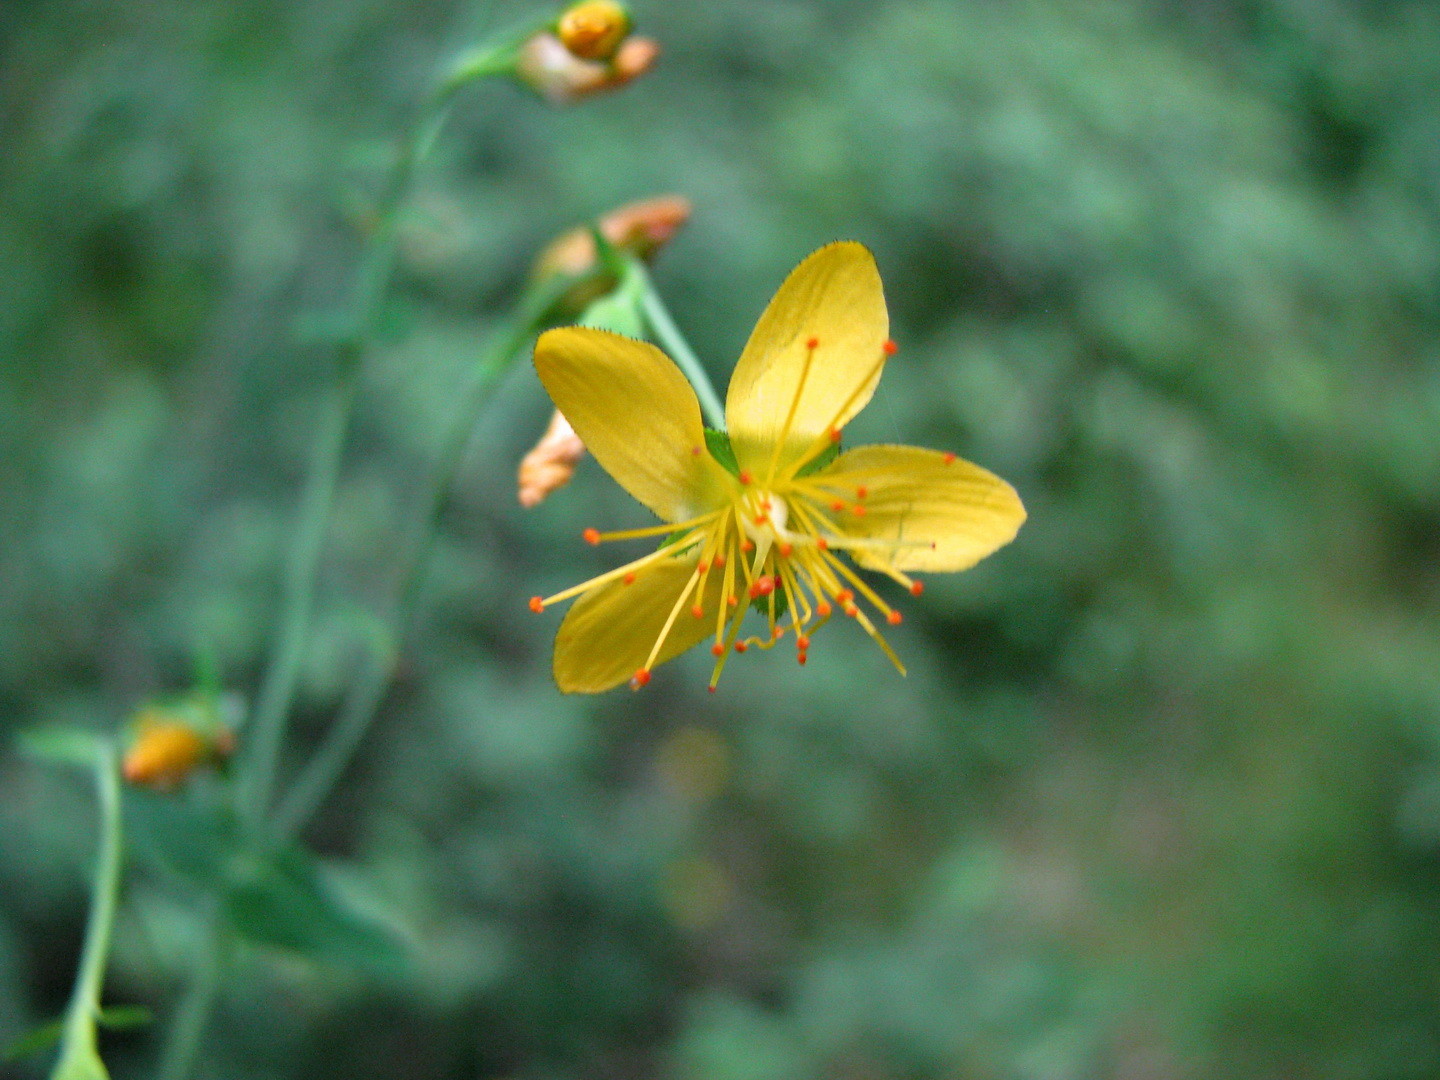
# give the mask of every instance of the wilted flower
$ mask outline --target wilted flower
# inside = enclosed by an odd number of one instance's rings
[[[553,103],[567,104],[624,86],[650,69],[659,55],[659,44],[653,39],[631,35],[627,36],[608,60],[589,60],[576,55],[554,33],[542,32],[529,39],[521,48],[515,67],[515,75],[523,83]]]
[[[539,504],[552,493],[568,483],[585,451],[585,446],[563,415],[556,409],[544,435],[534,448],[523,458],[518,470],[518,497],[522,507],[531,508]]]
[[[881,281],[869,251],[855,243],[836,243],[811,254],[784,282],[755,327],[731,379],[726,407],[728,436],[704,430],[696,394],[674,363],[653,345],[597,330],[573,326],[549,331],[537,341],[534,363],[548,392],[603,467],[665,524],[606,534],[587,528],[587,542],[664,536],[660,549],[572,588],[530,602],[533,611],[578,596],[557,634],[553,670],[562,692],[601,692],[626,681],[643,687],[656,666],[710,637],[716,662],[710,685],[713,690],[729,653],[773,646],[785,633],[786,614],[803,664],[812,634],[838,611],[857,620],[903,673],[904,669],[859,600],[892,625],[902,618],[846,561],[886,575],[917,596],[923,588],[909,573],[964,570],[1012,539],[1026,515],[1016,492],[1001,479],[953,454],[905,446],[868,446],[837,453],[843,426],[866,405],[892,352]],[[767,612],[765,635],[741,640],[740,626],[751,602]]]

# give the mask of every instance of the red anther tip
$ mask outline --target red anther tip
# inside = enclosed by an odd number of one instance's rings
[[[535,596],[529,599],[529,607],[532,612],[538,613],[542,613],[544,609],[542,598],[539,596]]]
[[[835,596],[836,601],[843,605],[852,602],[854,594],[850,589],[841,589]]]
[[[701,447],[697,446],[692,446],[691,452],[692,456],[699,456],[701,453]]]
[[[807,653],[801,652],[797,654],[797,661],[799,665],[804,666],[807,662],[808,658]]]
[[[831,613],[832,609],[828,602],[822,601],[818,602],[816,608],[817,614],[822,617],[828,617]]]
[[[744,552],[750,552],[754,550],[754,542],[746,538],[741,545],[741,550]]]
[[[819,341],[817,337],[812,336],[806,341],[807,348],[812,350],[818,348]]]
[[[638,689],[645,686],[650,682],[651,676],[651,672],[647,669],[641,668],[632,677],[630,681],[632,689]]]
[[[738,599],[733,594],[727,598],[727,606],[733,609],[738,606]]]
[[[842,437],[841,432],[838,428],[831,428],[829,434],[830,440],[836,443],[840,442]]]
[[[743,641],[737,641],[734,645],[734,651],[737,653],[742,653],[746,652],[748,645]]]
[[[846,604],[842,609],[845,615],[853,618],[857,616],[858,612],[858,608],[852,604]]]
[[[784,636],[785,630],[784,626],[776,626],[772,632],[772,640],[778,640]]]
[[[711,647],[712,655],[719,657],[724,655],[726,651],[726,648],[724,644],[720,642],[715,642]]]
[[[852,507],[852,513],[858,517],[862,517],[866,515],[866,508],[858,503]]]
[[[903,620],[902,614],[897,610],[891,610],[887,616],[887,622],[892,625],[899,625]]]
[[[817,548],[822,551],[828,550],[829,546],[828,541],[824,536],[817,538]]]
[[[708,692],[712,694],[716,693],[716,685],[710,684],[707,688]]]
[[[623,582],[627,585],[633,584],[637,578],[636,572],[629,572],[624,575]]]
[[[788,543],[781,543],[778,547],[779,554],[783,557],[789,557],[793,551],[793,546]]]
[[[882,346],[884,353],[888,356],[893,356],[898,350],[897,344],[891,339],[887,339]]]
[[[767,524],[769,520],[768,515],[763,513],[756,516],[753,520],[755,525],[759,526]]]
[[[856,488],[856,498],[864,500],[868,495],[868,487],[861,485]]]
[[[924,586],[923,582],[917,581],[913,581],[908,588],[911,594],[918,597],[922,595],[924,591]]]
[[[943,457],[943,463],[947,465],[951,464],[956,460],[957,456],[954,452],[946,452]]]
[[[702,559],[697,564],[697,571],[701,574],[705,574],[708,570],[710,565],[706,560]]]
[[[699,619],[704,616],[704,610],[701,604],[696,604],[692,606],[691,611],[692,617]]]
[[[831,510],[836,513],[844,512],[845,508],[845,503],[841,500],[836,499],[831,505]]]
[[[717,554],[714,559],[713,565],[718,568],[725,566],[726,562],[726,557],[722,554]]]
[[[583,539],[588,543],[592,545],[597,545],[600,541],[600,534],[598,530],[592,527],[584,530],[582,534]]]
[[[749,590],[749,594],[753,599],[768,595],[774,592],[776,585],[775,577],[768,575],[762,575],[753,582]]]
[[[742,470],[738,476],[739,482],[743,485],[750,485],[754,479],[748,470]]]
[[[796,638],[797,649],[803,652],[809,648],[810,644],[809,636],[801,635]]]

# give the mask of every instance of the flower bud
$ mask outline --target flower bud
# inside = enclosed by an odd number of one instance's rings
[[[610,60],[630,31],[630,18],[625,8],[612,0],[585,0],[568,9],[558,20],[555,33],[571,54],[583,60]]]
[[[234,750],[234,735],[227,727],[194,724],[183,709],[171,710],[148,706],[140,712],[134,724],[134,735],[122,761],[122,774],[128,783],[168,792],[178,787],[199,767],[224,761]]]
[[[518,469],[518,495],[520,504],[527,508],[536,506],[551,494],[569,482],[579,461],[585,453],[585,446],[564,416],[557,409],[553,414],[549,427],[539,442],[523,459]]]
[[[599,270],[594,238],[589,228],[581,227],[565,233],[550,244],[536,260],[531,277],[533,287],[558,274],[581,278],[556,304],[550,313],[551,321],[563,323],[574,320],[594,301],[614,289],[616,282],[613,275]],[[665,195],[625,205],[605,215],[597,224],[601,234],[613,247],[649,260],[670,239],[690,217],[691,203],[679,195]]]

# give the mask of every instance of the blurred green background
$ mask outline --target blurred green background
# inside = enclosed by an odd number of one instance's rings
[[[528,365],[516,365],[480,426],[430,573],[425,611],[379,725],[308,841],[411,935],[409,965],[379,974],[251,949],[240,956],[204,1051],[206,1076],[717,1080],[1391,1078],[1440,1077],[1440,9],[1430,0],[897,0],[668,4],[639,1],[638,23],[665,47],[658,70],[618,95],[560,111],[499,84],[466,93],[407,217],[392,333],[371,364],[327,553],[321,619],[307,662],[292,762],[323,733],[348,682],[457,385],[550,236],[622,202],[671,190],[694,200],[695,218],[657,263],[656,281],[721,385],[762,306],[789,268],[824,241],[858,238],[877,254],[901,351],[850,437],[953,448],[1014,482],[1032,515],[1015,543],[969,574],[936,578],[892,638],[911,669],[903,680],[854,626],[828,628],[802,671],[788,650],[740,659],[707,696],[708,654],[669,664],[645,693],[564,699],[548,676],[555,615],[531,616],[524,603],[617,558],[579,542],[581,527],[644,525],[644,513],[589,461],[571,488],[531,513],[516,506],[513,470],[550,408]],[[5,0],[0,7],[0,814],[0,1043],[63,1010],[81,941],[95,828],[89,789],[12,751],[15,731],[58,721],[113,728],[148,696],[183,689],[208,650],[231,690],[252,695],[265,657],[316,402],[332,368],[315,331],[348,293],[364,218],[394,141],[440,60],[537,7],[430,0]],[[106,997],[170,1014],[195,947],[198,903],[183,886],[133,863]],[[116,1077],[146,1076],[163,1027],[104,1041]]]

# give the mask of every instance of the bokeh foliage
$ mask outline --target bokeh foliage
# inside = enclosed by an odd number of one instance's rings
[[[328,552],[323,617],[306,665],[299,753],[320,735],[352,673],[454,385],[549,236],[620,202],[666,190],[688,195],[698,212],[657,268],[657,281],[721,385],[757,313],[789,267],[825,240],[855,237],[877,252],[901,351],[852,436],[951,447],[1015,482],[1032,515],[1016,543],[968,575],[933,580],[895,637],[911,671],[903,681],[853,626],[826,630],[803,671],[786,650],[732,664],[716,696],[703,693],[704,656],[671,664],[644,694],[562,699],[548,679],[550,617],[531,617],[523,602],[611,559],[578,542],[580,528],[644,522],[592,462],[566,492],[532,513],[515,506],[512,470],[549,410],[530,370],[518,367],[485,419],[438,548],[421,627],[365,755],[309,837],[338,878],[409,929],[408,967],[318,966],[259,949],[243,956],[205,1054],[214,1076],[840,1078],[1440,1077],[1440,12],[1426,0],[1140,0],[769,2],[636,5],[642,28],[664,43],[663,66],[624,94],[561,113],[503,87],[468,96],[405,225],[401,298],[370,374]],[[209,654],[232,689],[252,693],[264,658],[316,396],[329,373],[320,344],[343,293],[389,147],[440,57],[533,7],[368,0],[6,0],[0,37],[0,731],[60,721],[112,727],[146,696],[182,689]],[[0,1042],[61,1010],[78,949],[93,828],[85,791],[6,752],[0,759]],[[171,876],[137,870],[129,882],[110,994],[167,1011],[185,973],[197,912]],[[117,1075],[142,1075],[156,1037],[140,1031],[106,1043]]]

